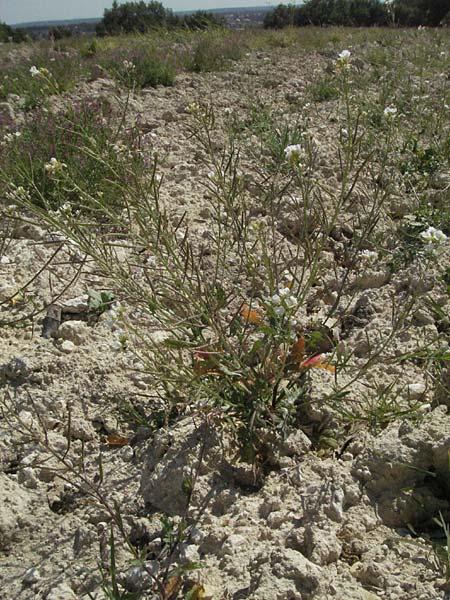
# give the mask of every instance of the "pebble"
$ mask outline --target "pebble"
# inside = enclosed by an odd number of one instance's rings
[[[88,308],[88,304],[89,298],[87,294],[84,294],[68,300],[63,303],[62,308],[63,312],[69,313],[76,314],[87,312]]]
[[[22,580],[24,584],[31,585],[37,582],[41,577],[39,570],[35,567],[32,567],[27,570],[24,575]]]
[[[418,398],[423,395],[426,389],[426,388],[425,384],[421,383],[412,383],[414,384],[409,384],[406,389],[409,396],[409,397],[414,398]]]
[[[25,467],[19,471],[18,476],[18,482],[28,488],[32,489],[36,489],[38,484],[38,480],[37,479],[33,467]]]
[[[222,546],[222,554],[229,555],[237,553],[242,545],[246,544],[246,538],[241,535],[237,534],[232,534],[225,540]]]
[[[72,353],[76,348],[76,346],[72,341],[68,340],[64,340],[61,345],[60,348],[63,353],[68,354]]]

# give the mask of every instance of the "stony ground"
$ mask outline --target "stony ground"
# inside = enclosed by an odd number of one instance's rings
[[[351,387],[351,401],[358,407],[375,384],[394,385],[401,402],[419,401],[415,419],[398,419],[372,430],[366,423],[346,423],[336,451],[319,452],[309,428],[295,431],[275,448],[263,478],[255,478],[250,466],[234,461],[223,431],[213,423],[208,427],[192,413],[156,433],[130,418],[130,407],[144,407],[152,392],[131,351],[119,351],[106,313],[98,321],[87,320],[87,289],[101,288],[105,280],[92,264],[81,265],[83,258],[73,245],[63,246],[48,269],[38,273],[58,247],[59,239],[43,225],[19,225],[0,263],[0,290],[4,317],[10,309],[6,299],[38,272],[31,286],[40,305],[63,293],[58,301],[66,320],[51,338],[42,337],[43,314],[21,329],[4,327],[0,349],[0,371],[4,408],[0,426],[0,576],[3,594],[8,598],[60,600],[102,598],[99,564],[110,568],[108,510],[119,508],[125,529],[134,545],[152,550],[143,566],[133,566],[117,532],[117,572],[123,588],[142,598],[157,598],[149,590],[161,545],[161,517],[166,514],[196,525],[177,550],[176,563],[197,562],[202,566],[188,575],[187,582],[202,584],[204,591],[194,596],[173,595],[167,588],[159,597],[278,600],[376,600],[437,600],[447,597],[445,573],[432,544],[442,541],[431,517],[449,514],[449,500],[440,483],[448,478],[450,423],[447,413],[448,395],[428,378],[423,364],[417,361],[379,363]],[[222,119],[229,108],[244,117],[257,100],[294,117],[307,85],[331,63],[326,54],[297,55],[290,48],[251,53],[225,73],[179,74],[173,87],[149,89],[131,98],[129,119],[139,125],[147,144],[164,156],[162,197],[175,218],[187,211],[192,233],[200,240],[210,225],[202,185],[207,171],[190,132],[191,117],[184,108],[193,102],[210,102]],[[450,300],[432,287],[438,275],[429,272],[424,280],[414,264],[390,276],[382,265],[366,269],[357,294],[354,323],[339,333],[363,364],[369,339],[390,327],[392,297],[401,305],[403,290],[425,284],[447,314]],[[332,101],[306,107],[321,149],[317,170],[331,188],[335,184],[336,103]],[[408,331],[392,342],[391,357],[412,351],[437,336],[436,321],[424,307],[410,316]],[[336,428],[335,412],[321,403],[332,384],[332,375],[325,370],[312,373],[315,382],[309,417],[310,428],[327,420]],[[78,87],[71,98],[121,95],[111,80],[101,78]],[[332,301],[339,272],[330,268],[330,276],[322,285],[332,296],[318,295],[313,307],[318,319]],[[182,488],[186,474],[196,472],[200,454],[203,458],[187,516]],[[345,245],[345,236],[337,234],[324,258],[332,262]],[[250,152],[243,159],[243,166],[257,179]],[[45,444],[38,444],[32,432],[46,430]],[[20,112],[13,102],[9,105],[19,123]],[[448,264],[449,250],[444,249],[440,261]],[[112,433],[126,438],[116,445]]]

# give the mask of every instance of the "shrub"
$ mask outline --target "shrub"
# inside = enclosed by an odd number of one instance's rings
[[[178,18],[174,16],[172,10],[164,8],[161,3],[154,0],[146,4],[144,1],[136,2],[128,2],[119,5],[115,0],[111,9],[105,9],[103,18],[96,29],[97,35],[101,36],[108,35],[116,35],[126,33],[144,33],[155,27],[163,27],[172,26],[178,23]]]
[[[17,28],[13,28],[4,23],[0,23],[0,42],[4,43],[5,42],[10,42],[19,43],[28,39],[26,31],[22,29]]]
[[[274,11],[267,13],[264,22],[264,26],[270,28],[281,28],[293,24],[298,26],[315,25],[321,26],[326,25],[346,25],[359,26],[386,25],[388,21],[388,12],[384,4],[379,0],[308,0],[299,7],[279,5]]]
[[[77,209],[81,209],[80,195],[86,194],[93,199],[104,195],[111,207],[118,205],[122,193],[117,184],[111,181],[111,173],[124,184],[128,183],[128,165],[140,172],[139,160],[127,149],[135,146],[132,132],[119,138],[116,122],[117,116],[108,103],[90,100],[74,104],[71,108],[56,114],[40,109],[34,110],[29,116],[18,137],[13,134],[13,139],[6,144],[0,160],[0,181],[14,190],[21,187],[29,189],[30,199],[34,204],[40,205],[42,196],[46,198],[48,208],[57,210],[67,202],[72,202]],[[76,185],[67,186],[62,182],[66,169],[72,173]],[[57,177],[52,175],[53,169],[47,166],[56,158],[56,166],[60,165]],[[30,173],[33,181],[30,186]]]
[[[70,27],[62,26],[58,26],[54,27],[51,27],[50,31],[49,32],[49,36],[55,40],[55,41],[60,40],[64,38],[72,37],[73,33],[72,29]]]
[[[275,10],[267,12],[263,22],[264,28],[281,29],[294,24],[296,16],[296,9],[294,5],[281,5],[281,4],[274,9]]]
[[[180,20],[180,24],[188,29],[195,30],[204,30],[208,29],[212,27],[222,27],[225,25],[225,21],[223,17],[219,17],[210,12],[204,11],[198,11],[192,14],[184,16]]]
[[[194,46],[192,56],[190,57],[186,66],[190,70],[196,72],[205,72],[224,69],[228,60],[240,60],[242,53],[242,48],[237,38],[233,37],[215,34],[205,34],[197,40]]]
[[[296,25],[342,25],[361,26],[384,25],[388,23],[388,14],[384,5],[378,0],[309,0],[297,9],[296,20]]]
[[[175,74],[175,69],[173,65],[166,60],[162,59],[156,50],[150,47],[143,46],[130,51],[125,56],[122,49],[120,53],[114,52],[105,59],[101,60],[100,64],[109,71],[116,80],[130,89],[137,88],[154,87],[158,85],[170,86],[173,85]]]
[[[410,26],[416,26],[420,25],[435,26],[439,25],[444,20],[450,9],[450,5],[449,0],[394,0],[392,4],[393,14],[396,22],[401,25]]]

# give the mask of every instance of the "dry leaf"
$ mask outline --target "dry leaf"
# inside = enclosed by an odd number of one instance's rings
[[[122,435],[112,433],[114,434],[109,434],[106,439],[109,446],[110,447],[120,447],[125,446],[129,444],[129,437]]]
[[[251,309],[246,303],[244,303],[241,310],[241,314],[244,319],[249,323],[257,325],[261,325],[264,321],[264,317],[259,311],[255,309]]]
[[[193,366],[194,372],[199,375],[223,375],[222,371],[215,368],[211,364],[211,359],[221,353],[217,351],[209,351],[199,350],[194,353]]]
[[[291,348],[289,358],[289,362],[296,364],[300,366],[303,361],[305,353],[305,338],[302,336],[295,342]]]
[[[175,600],[181,588],[182,584],[182,578],[179,576],[175,576],[170,578],[164,587],[163,600]]]

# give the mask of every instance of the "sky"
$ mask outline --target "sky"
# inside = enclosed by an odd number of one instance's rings
[[[102,17],[104,8],[110,8],[113,0],[0,0],[0,21],[9,24],[47,20],[54,20],[86,18]],[[161,0],[165,7],[176,11],[233,7],[266,6],[279,4],[280,0],[216,0],[212,2],[205,0]]]

